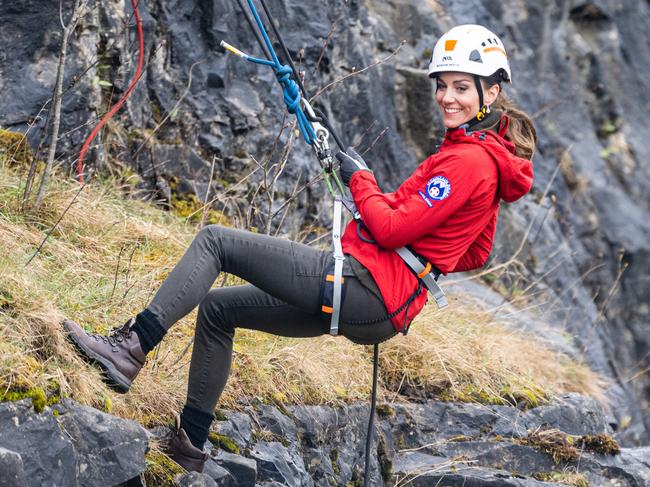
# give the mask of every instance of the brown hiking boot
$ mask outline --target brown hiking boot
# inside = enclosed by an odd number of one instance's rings
[[[174,461],[189,472],[194,471],[201,473],[208,458],[209,454],[203,450],[196,448],[191,442],[185,431],[180,426],[180,416],[176,417],[176,429],[171,431],[170,436],[166,438],[163,447],[163,451]]]
[[[145,362],[145,356],[141,348],[138,336],[131,329],[136,320],[130,319],[120,328],[114,330],[108,335],[88,334],[74,321],[66,319],[62,323],[64,329],[67,333],[68,337],[85,357],[102,368],[107,383],[118,392],[126,393]]]

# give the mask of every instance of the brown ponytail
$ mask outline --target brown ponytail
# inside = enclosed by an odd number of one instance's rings
[[[491,108],[498,109],[502,111],[504,115],[508,116],[510,121],[508,129],[505,137],[515,145],[515,152],[517,156],[531,160],[534,154],[537,141],[536,131],[531,118],[523,111],[516,106],[503,91],[500,91],[498,96]],[[491,76],[482,78],[489,87],[500,82],[502,78],[500,71]]]
[[[501,91],[492,107],[503,111],[504,114],[509,117],[510,123],[505,137],[515,145],[515,152],[517,156],[527,159],[532,159],[535,149],[537,140],[536,130],[531,119],[525,112],[521,110]]]

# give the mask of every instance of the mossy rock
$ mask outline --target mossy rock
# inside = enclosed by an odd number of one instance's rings
[[[209,433],[208,440],[216,447],[220,448],[230,453],[240,455],[241,451],[239,447],[232,438],[217,433],[213,431]]]
[[[620,454],[620,446],[612,436],[602,433],[594,435],[583,435],[575,441],[577,447],[603,455],[615,455]]]
[[[0,129],[0,163],[5,161],[12,165],[28,166],[31,162],[33,157],[31,149],[24,135],[20,133],[14,132],[8,130]]]
[[[395,416],[395,411],[394,407],[389,404],[380,404],[376,406],[376,410],[379,417],[386,418],[390,418]]]
[[[18,388],[10,389],[0,393],[0,402],[7,402],[18,401],[26,399],[31,399],[34,410],[38,413],[42,412],[48,404],[48,399],[45,390],[40,387],[34,387],[30,388]]]
[[[555,464],[577,462],[580,458],[580,454],[575,445],[575,439],[563,431],[555,429],[538,431],[529,434],[529,436],[517,441],[521,444],[533,447],[551,456]]]
[[[562,471],[563,472],[554,471],[550,472],[537,472],[532,475],[533,478],[540,481],[547,482],[559,483],[576,487],[589,487],[589,484],[585,476],[579,473]]]
[[[158,487],[172,487],[176,485],[174,479],[177,475],[185,472],[185,470],[163,453],[158,451],[150,451],[145,456],[145,462],[146,468],[144,474],[146,485],[154,485]]]

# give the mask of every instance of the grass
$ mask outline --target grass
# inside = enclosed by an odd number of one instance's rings
[[[97,181],[85,188],[40,253],[28,266],[24,266],[47,232],[69,204],[78,187],[76,182],[54,177],[42,208],[36,214],[20,212],[21,171],[0,159],[0,381],[0,391],[29,391],[39,388],[46,392],[48,402],[64,395],[147,425],[166,423],[183,406],[195,315],[186,317],[173,327],[127,395],[115,394],[101,382],[99,373],[80,359],[61,333],[60,320],[67,316],[94,332],[107,332],[143,309],[196,233],[195,224],[149,204],[126,197],[111,181]],[[414,323],[408,336],[398,336],[381,347],[381,398],[388,403],[402,394],[477,402],[536,406],[562,392],[573,391],[603,398],[603,381],[586,367],[543,347],[535,337],[516,332],[502,323],[496,323],[482,308],[466,306],[461,298],[452,296],[450,308],[440,312],[430,305]],[[373,349],[352,344],[344,338],[287,339],[256,332],[237,331],[231,378],[219,404],[221,408],[238,408],[255,402],[329,404],[366,400],[370,392]],[[229,276],[226,285],[237,281]]]

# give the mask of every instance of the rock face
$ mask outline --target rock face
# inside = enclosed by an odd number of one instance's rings
[[[321,1],[276,0],[269,2],[290,51],[305,72],[305,83],[310,93],[386,57],[405,40],[402,50],[389,60],[327,89],[315,99],[344,138],[364,151],[384,189],[392,190],[440,140],[442,128],[433,106],[433,90],[425,72],[435,38],[458,23],[484,23],[502,37],[510,52],[514,85],[506,88],[535,120],[540,141],[535,159],[536,182],[531,196],[502,210],[493,258],[498,263],[514,256],[524,265],[501,280],[508,290],[529,289],[549,321],[572,334],[574,352],[613,380],[614,425],[630,424],[619,436],[628,445],[650,442],[650,351],[648,328],[650,285],[650,149],[646,140],[650,128],[646,114],[650,99],[649,3],[644,0],[510,0],[503,2],[479,0],[446,1],[379,0]],[[256,167],[249,158],[280,160],[290,131],[280,132],[285,111],[273,72],[225,54],[218,44],[223,39],[248,52],[261,55],[236,2],[228,0],[149,0],[139,3],[146,37],[147,69],[143,79],[117,120],[122,133],[112,134],[121,162],[140,172],[144,186],[157,196],[169,199],[174,190],[205,197],[213,159],[216,167],[210,194],[219,195]],[[66,86],[75,85],[64,97],[59,157],[71,162],[87,131],[76,128],[93,122],[100,108],[126,90],[137,56],[129,50],[133,35],[123,28],[130,15],[127,2],[93,2],[74,34],[66,63]],[[0,4],[0,125],[28,133],[34,146],[44,134],[46,111],[42,112],[53,87],[60,33],[58,3],[25,0]],[[275,212],[289,195],[318,171],[309,148],[299,141],[293,145],[284,174],[279,178],[270,210],[243,197],[230,197],[226,213],[251,217],[238,223],[266,226],[265,211]],[[306,222],[327,227],[329,210],[322,186],[312,186],[299,194],[289,215],[278,212],[270,224],[291,233]],[[96,167],[107,163],[106,153],[99,151],[93,155]],[[138,150],[155,128],[151,150]],[[256,173],[245,184],[258,185],[262,174]]]
[[[96,486],[117,485],[134,477],[144,470],[144,453],[148,446],[146,431],[136,423],[118,418],[78,404],[66,399],[54,409],[47,408],[41,413],[34,413],[30,399],[16,402],[0,403],[0,485],[15,486]]]
[[[375,486],[413,485],[492,486],[542,486],[552,482],[581,481],[593,486],[616,485],[623,487],[650,486],[650,447],[617,449],[609,441],[611,429],[598,405],[586,397],[570,394],[550,405],[524,411],[512,407],[438,402],[383,405],[377,418],[370,458],[369,484]],[[240,453],[229,453],[207,443],[211,455],[202,474],[189,473],[176,476],[174,485],[187,487],[322,486],[360,484],[363,480],[368,405],[360,404],[336,408],[324,406],[290,406],[283,412],[272,406],[252,407],[243,412],[222,412],[227,419],[217,421],[214,427],[221,437],[227,437],[227,432],[251,430],[251,435],[228,437],[239,449]],[[145,466],[146,432],[138,425],[65,400],[54,411],[48,408],[36,414],[28,401],[0,404],[0,486],[143,486],[139,476]]]

